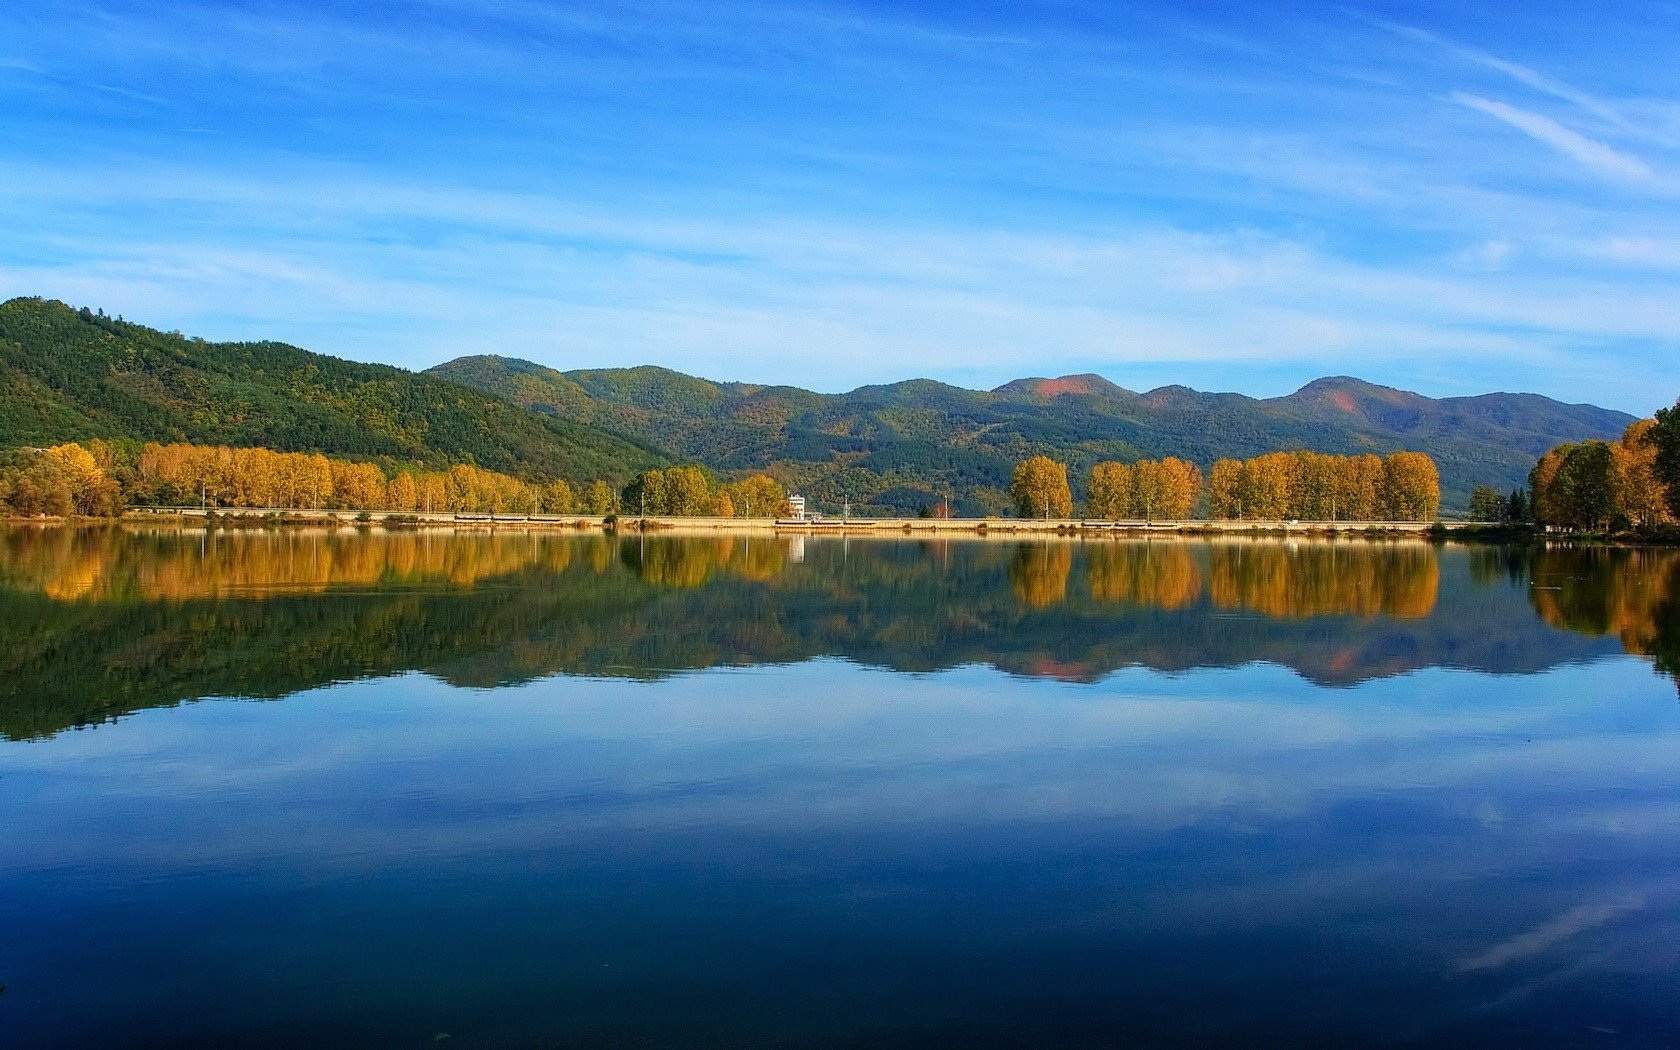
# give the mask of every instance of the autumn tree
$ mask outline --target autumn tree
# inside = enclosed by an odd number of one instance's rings
[[[1223,458],[1214,462],[1208,476],[1209,501],[1208,512],[1210,518],[1228,520],[1244,518],[1244,502],[1245,464],[1233,459]]]
[[[1536,522],[1546,525],[1561,524],[1563,517],[1562,508],[1559,504],[1556,482],[1558,472],[1564,458],[1564,446],[1559,446],[1545,452],[1531,470],[1529,476],[1530,512]]]
[[[1385,470],[1383,460],[1376,454],[1366,454],[1339,458],[1337,473],[1337,509],[1340,520],[1357,521],[1369,521],[1378,518]]]
[[[1293,453],[1295,460],[1292,483],[1290,518],[1317,521],[1336,521],[1342,508],[1338,507],[1339,484],[1338,457],[1308,451]]]
[[[124,497],[120,486],[90,449],[79,444],[69,443],[45,449],[24,449],[8,454],[0,464],[0,489],[4,490],[2,500],[13,512],[24,515],[78,515],[102,517],[120,514]]]
[[[1017,464],[1010,489],[1010,494],[1020,517],[1067,518],[1072,514],[1072,498],[1068,483],[1066,465],[1039,454]]]
[[[608,482],[597,478],[586,488],[583,495],[583,509],[589,514],[603,516],[614,513],[618,507],[618,497]]]
[[[1382,512],[1387,521],[1431,521],[1438,515],[1440,500],[1439,473],[1433,460],[1425,454],[1416,452],[1395,452],[1385,458],[1381,496]]]
[[[666,498],[668,506],[666,513],[685,516],[698,516],[711,514],[715,501],[711,480],[704,468],[693,465],[673,467],[666,471]]]
[[[331,493],[330,505],[336,508],[358,510],[373,510],[384,509],[387,482],[384,474],[376,465],[369,463],[352,463],[335,460],[328,467]]]
[[[576,502],[572,486],[563,479],[557,479],[544,486],[541,496],[542,510],[550,514],[568,514],[574,512]]]
[[[1090,517],[1105,520],[1118,520],[1130,517],[1132,513],[1132,470],[1127,465],[1112,461],[1095,463],[1091,471],[1088,487],[1087,510]]]
[[[1658,448],[1651,434],[1657,426],[1655,419],[1637,420],[1627,427],[1620,441],[1610,446],[1621,488],[1618,498],[1618,513],[1634,525],[1648,525],[1666,522],[1670,517],[1664,486],[1659,478],[1657,462]]]
[[[418,509],[418,487],[411,472],[400,472],[390,479],[386,488],[386,506],[393,511],[413,511]]]
[[[724,487],[735,513],[750,517],[779,517],[786,513],[787,495],[782,485],[769,475],[760,473],[729,483]]]
[[[1141,461],[1133,466],[1132,489],[1132,507],[1146,519],[1160,518],[1178,520],[1189,516],[1199,498],[1202,481],[1200,471],[1194,464],[1172,457],[1157,461]]]
[[[1292,508],[1292,496],[1295,485],[1295,456],[1286,452],[1275,452],[1252,458],[1245,463],[1243,481],[1245,517],[1258,520],[1280,520],[1289,516]]]

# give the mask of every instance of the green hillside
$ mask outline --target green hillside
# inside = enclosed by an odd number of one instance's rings
[[[1071,462],[1077,486],[1094,461],[1175,455],[1201,462],[1299,447],[1337,454],[1415,449],[1433,454],[1441,468],[1446,507],[1461,508],[1475,485],[1517,488],[1541,451],[1563,442],[1618,436],[1632,416],[1520,393],[1437,400],[1344,377],[1319,380],[1286,397],[1265,400],[1170,386],[1138,394],[1093,375],[1019,380],[986,392],[919,379],[830,395],[789,387],[713,382],[657,367],[560,372],[523,360],[495,357],[464,357],[418,374],[387,366],[349,362],[278,343],[213,343],[162,332],[51,301],[21,298],[0,304],[0,448],[99,438],[249,445],[436,466],[465,462],[525,477],[628,478],[638,470],[674,460],[698,461],[722,472],[768,469],[824,506],[851,502],[878,511],[912,514],[948,495],[961,513],[1001,512],[1010,471],[1022,457],[1043,452]]]
[[[0,306],[0,448],[94,438],[178,441],[264,447],[439,466],[466,462],[524,477],[626,478],[643,467],[664,463],[664,457],[645,444],[562,418],[528,412],[481,390],[388,366],[345,361],[278,343],[211,343],[159,331],[47,300],[17,297]]]
[[[429,373],[477,387],[544,414],[607,427],[662,443],[676,454],[726,470],[769,468],[823,504],[842,500],[911,513],[948,494],[964,513],[999,511],[1012,466],[1026,455],[1042,453],[1068,460],[1078,481],[1094,461],[1175,455],[1207,465],[1221,456],[1244,458],[1270,451],[1299,448],[1346,454],[1413,449],[1430,453],[1441,466],[1445,506],[1462,509],[1475,485],[1518,488],[1541,452],[1561,442],[1618,436],[1633,416],[1519,393],[1433,399],[1344,377],[1321,379],[1284,398],[1263,399],[1169,387],[1137,394],[1094,375],[1018,380],[988,392],[918,380],[827,395],[793,388],[716,383],[653,367],[562,373],[524,360],[470,356],[438,366]]]

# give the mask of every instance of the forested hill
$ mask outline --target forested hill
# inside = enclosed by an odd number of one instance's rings
[[[465,462],[525,477],[628,478],[637,471],[666,460],[649,447],[578,422],[527,411],[481,390],[388,366],[345,361],[278,343],[212,343],[163,332],[38,298],[16,298],[0,305],[0,446],[41,445],[91,438],[186,441],[325,453],[442,466]]]
[[[921,379],[827,396],[795,388],[712,382],[656,367],[560,372],[521,359],[466,357],[432,368],[430,373],[497,394],[537,411],[657,440],[678,454],[726,470],[774,466],[783,479],[827,504],[849,499],[911,512],[948,493],[956,497],[959,512],[997,511],[1014,462],[1040,452],[1071,462],[1076,485],[1095,461],[1173,455],[1207,465],[1220,456],[1242,458],[1276,450],[1303,448],[1334,454],[1409,449],[1430,453],[1440,465],[1446,507],[1462,509],[1475,485],[1488,484],[1506,490],[1520,486],[1541,452],[1561,442],[1616,437],[1634,418],[1624,413],[1521,393],[1434,399],[1345,377],[1321,379],[1284,398],[1260,399],[1170,386],[1138,394],[1093,375],[1017,380],[991,391],[973,391]]]
[[[208,343],[32,297],[0,303],[0,448],[106,438],[255,446],[440,466],[466,462],[528,478],[619,479],[674,459],[698,461],[722,472],[767,468],[824,506],[842,501],[910,514],[950,495],[961,513],[999,512],[1014,463],[1038,452],[1069,461],[1078,490],[1090,463],[1174,455],[1201,463],[1295,447],[1337,453],[1414,449],[1432,454],[1441,465],[1445,506],[1461,509],[1475,484],[1515,489],[1542,451],[1563,442],[1617,437],[1632,416],[1518,393],[1436,400],[1343,377],[1319,380],[1286,397],[1263,400],[1170,386],[1138,394],[1094,375],[1018,380],[988,392],[917,380],[826,395],[795,388],[709,381],[654,367],[559,372],[515,358],[464,357],[419,374],[388,366],[350,362],[275,343]]]

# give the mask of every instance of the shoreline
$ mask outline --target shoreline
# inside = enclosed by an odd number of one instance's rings
[[[910,518],[801,520],[769,518],[631,515],[537,515],[470,513],[359,512],[299,510],[267,512],[172,510],[160,511],[136,507],[118,520],[216,524],[223,527],[250,527],[329,524],[344,526],[507,528],[647,532],[679,530],[689,532],[725,531],[809,535],[923,534],[1078,535],[1336,535],[1417,536],[1490,527],[1480,523],[1438,522],[1342,522],[1217,520],[1117,521],[1086,519],[953,518],[939,519]]]
[[[344,529],[487,531],[543,531],[814,536],[835,535],[851,537],[1102,538],[1171,537],[1202,538],[1400,539],[1517,544],[1540,543],[1628,547],[1680,545],[1680,529],[1643,530],[1626,533],[1558,533],[1530,527],[1474,522],[1348,522],[1204,520],[1157,521],[1039,520],[1004,518],[804,520],[748,518],[563,515],[512,515],[299,510],[254,512],[132,508],[118,518],[68,517],[0,517],[0,526],[34,528],[134,524],[181,528],[256,529],[326,527]]]

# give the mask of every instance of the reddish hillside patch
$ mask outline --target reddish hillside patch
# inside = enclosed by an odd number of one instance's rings
[[[1039,381],[1036,392],[1042,397],[1054,397],[1066,394],[1089,394],[1095,392],[1088,378],[1072,376]]]
[[[1356,402],[1350,393],[1343,391],[1334,391],[1329,396],[1329,400],[1334,406],[1347,413],[1354,413],[1358,411]]]

